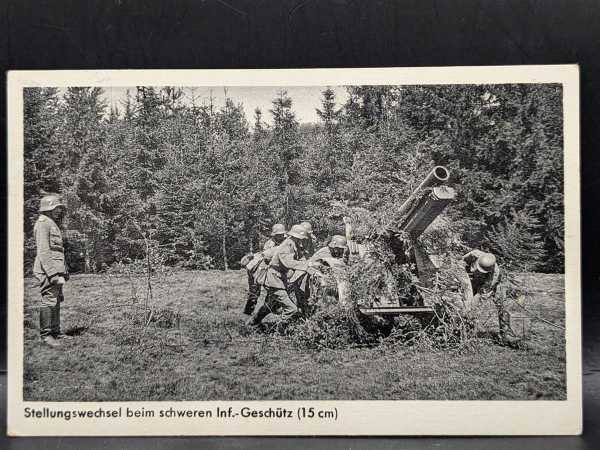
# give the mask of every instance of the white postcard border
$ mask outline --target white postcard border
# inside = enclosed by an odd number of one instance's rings
[[[8,200],[9,204],[8,245],[8,380],[7,431],[10,436],[64,436],[205,435],[561,435],[580,434],[582,429],[580,229],[579,88],[579,68],[575,65],[541,65],[535,66],[327,69],[213,70],[96,70],[74,71],[13,71],[8,73]],[[222,401],[200,402],[23,402],[23,97],[22,88],[37,86],[86,86],[121,87],[141,85],[210,86],[291,86],[374,84],[503,84],[508,83],[561,83],[563,88],[564,135],[565,243],[565,295],[567,371],[567,400],[563,401]],[[68,410],[119,410],[123,415],[126,408],[158,411],[167,408],[209,410],[248,407],[254,409],[278,408],[296,411],[300,407],[312,407],[325,411],[335,411],[338,420],[309,421],[293,419],[213,418],[94,418],[63,420],[26,418],[24,412],[26,407]]]

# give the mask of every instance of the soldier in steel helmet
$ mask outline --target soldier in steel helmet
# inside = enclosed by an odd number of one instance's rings
[[[346,237],[339,235],[334,235],[326,246],[316,251],[310,260],[315,261],[333,258],[338,259],[343,259],[347,256],[348,250],[348,246]]]
[[[43,342],[52,347],[60,346],[59,339],[66,337],[61,331],[60,324],[60,305],[64,300],[63,287],[69,276],[65,261],[62,234],[59,227],[66,212],[66,207],[59,196],[53,194],[42,197],[39,210],[40,214],[34,226],[34,234],[36,242],[36,256],[33,269],[34,275],[39,282],[41,297],[41,305],[39,313],[40,335]]]
[[[344,266],[348,261],[348,250],[347,239],[341,235],[334,235],[326,246],[319,249],[308,260],[317,268],[323,265],[326,266],[339,268]],[[310,296],[310,291],[309,276],[313,271],[307,272],[295,272],[290,281],[293,286],[297,304],[300,308],[304,309]]]
[[[302,243],[308,238],[306,230],[302,225],[295,225],[287,232],[287,238],[275,249],[271,260],[266,271],[264,285],[267,291],[266,297],[261,299],[256,307],[252,316],[248,321],[248,325],[259,325],[268,314],[280,310],[280,320],[285,323],[297,314],[298,308],[288,295],[291,288],[290,278],[297,272],[307,272],[314,264],[303,259]]]
[[[494,255],[475,249],[461,257],[465,264],[465,268],[469,276],[471,283],[473,295],[476,296],[483,294],[488,294],[494,290],[500,281],[500,271]]]
[[[265,242],[263,249],[264,251],[277,246],[283,242],[286,236],[286,230],[285,225],[278,223],[273,225],[271,233],[271,238]]]
[[[474,249],[462,257],[470,283],[470,292],[467,292],[467,300],[471,305],[481,299],[491,299],[494,303],[498,313],[499,327],[499,336],[501,340],[508,343],[512,343],[512,336],[510,336],[510,327],[504,303],[506,297],[502,271],[500,269],[493,254]]]
[[[303,221],[300,225],[305,228],[307,235],[307,239],[302,243],[303,247],[303,254],[306,259],[308,259],[313,256],[314,252],[314,248],[316,239],[313,231],[311,223],[307,221]]]
[[[285,225],[281,224],[274,224],[271,233],[271,238],[267,240],[263,247],[263,251],[253,254],[249,254],[242,259],[241,264],[246,268],[248,280],[248,291],[247,300],[243,310],[244,314],[249,315],[253,312],[261,292],[261,285],[264,278],[264,273],[272,255],[272,249],[282,243],[286,236],[286,232]]]

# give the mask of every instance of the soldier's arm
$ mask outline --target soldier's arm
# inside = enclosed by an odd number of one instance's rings
[[[275,242],[270,239],[266,241],[263,248],[263,251],[268,250],[274,247],[275,247]]]
[[[468,262],[468,258],[469,260],[472,256],[472,251],[469,252],[464,255],[463,255],[461,259],[466,262]]]
[[[468,254],[463,255],[462,259],[465,263],[469,265],[473,263],[479,256],[479,251],[477,250],[473,250],[467,253]]]
[[[318,250],[309,258],[309,261],[318,261],[319,259],[331,257],[331,253],[330,252],[326,250],[326,247]]]
[[[286,249],[279,252],[279,259],[281,263],[285,268],[289,270],[294,270],[305,271],[309,268],[309,263],[305,260],[296,260],[294,257],[294,251]]]

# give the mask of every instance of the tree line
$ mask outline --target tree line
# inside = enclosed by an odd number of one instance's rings
[[[455,231],[464,247],[479,247],[495,252],[503,263],[516,270],[557,271],[564,270],[562,89],[560,85],[504,85],[392,86],[349,86],[347,100],[338,104],[333,89],[324,88],[317,110],[319,124],[300,124],[295,115],[293,99],[283,89],[276,95],[268,112],[255,109],[253,123],[247,122],[243,105],[228,97],[219,108],[211,102],[200,104],[178,87],[139,87],[130,90],[120,107],[108,105],[101,87],[33,88],[24,89],[25,263],[28,271],[36,251],[32,233],[42,192],[60,192],[69,205],[65,223],[68,261],[73,271],[100,271],[118,261],[123,262],[144,258],[146,238],[162,264],[198,269],[239,267],[239,260],[246,252],[259,250],[273,223],[281,222],[289,226],[302,220],[311,221],[319,239],[343,231],[343,223],[332,211],[358,209],[375,218],[387,218],[434,165],[445,165],[452,171],[451,185],[459,191],[457,201],[445,212],[445,223]]]

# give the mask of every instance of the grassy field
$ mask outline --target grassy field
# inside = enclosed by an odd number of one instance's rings
[[[519,350],[498,346],[491,340],[482,338],[476,346],[460,352],[386,345],[370,348],[349,348],[341,350],[307,350],[291,336],[247,332],[243,324],[246,317],[241,313],[246,291],[246,275],[240,271],[178,272],[152,281],[154,314],[146,328],[142,310],[146,290],[144,278],[111,275],[74,275],[66,287],[62,313],[63,328],[77,335],[59,351],[41,345],[37,326],[37,289],[33,279],[26,279],[25,302],[24,399],[51,401],[321,399],[483,399],[566,399],[564,332],[540,320],[532,320],[528,342]],[[564,327],[564,291],[562,275],[522,274],[519,279],[532,296],[525,306],[538,317]]]

